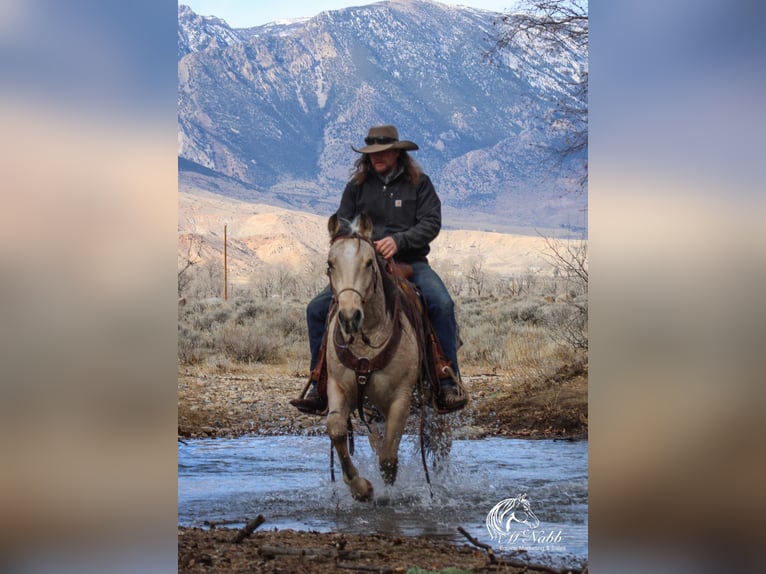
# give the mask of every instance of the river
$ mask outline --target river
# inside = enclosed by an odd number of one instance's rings
[[[365,437],[357,436],[354,461],[361,474],[371,481],[375,490],[375,501],[366,504],[354,501],[342,480],[337,457],[335,462],[337,482],[330,482],[328,437],[283,436],[188,440],[178,446],[178,524],[203,527],[210,522],[235,528],[261,513],[267,521],[262,528],[394,534],[442,538],[460,544],[469,542],[456,530],[460,525],[470,534],[503,554],[521,550],[531,560],[571,565],[588,559],[588,441],[531,440],[499,438],[454,441],[447,465],[438,472],[431,471],[431,486],[426,483],[415,436],[405,436],[401,442],[399,475],[394,486],[385,486],[379,474],[376,460]],[[486,516],[502,501],[524,495],[529,513],[516,513],[503,532],[489,533]],[[539,522],[519,522],[531,513]]]

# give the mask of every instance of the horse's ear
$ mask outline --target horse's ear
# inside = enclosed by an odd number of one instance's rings
[[[367,214],[363,213],[359,215],[358,222],[358,234],[365,239],[370,239],[372,235],[373,228],[373,224],[371,218]]]
[[[340,222],[337,214],[333,214],[328,221],[328,231],[332,239],[339,233],[340,229]]]

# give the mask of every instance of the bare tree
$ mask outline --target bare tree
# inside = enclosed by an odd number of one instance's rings
[[[573,306],[574,312],[564,320],[557,323],[558,328],[554,329],[555,337],[575,349],[588,350],[588,301],[587,297],[589,273],[588,268],[588,249],[587,240],[559,240],[543,237],[547,249],[542,255],[554,268],[558,276],[566,280],[569,291],[566,298],[567,304]],[[575,297],[568,296],[573,292]]]
[[[194,272],[190,287],[193,295],[198,298],[217,297],[221,294],[221,286],[223,282],[223,270],[219,261],[213,260],[209,260],[194,270]]]
[[[189,269],[202,262],[200,255],[200,251],[204,241],[202,237],[189,234],[186,238],[188,245],[185,255],[178,255],[178,297],[181,298],[184,291],[192,279],[191,274],[188,274]]]
[[[466,278],[468,282],[469,295],[473,292],[477,296],[482,296],[484,290],[488,279],[487,273],[484,267],[484,261],[482,257],[473,257],[468,262],[469,268],[466,274]]]
[[[588,245],[586,239],[572,240],[558,240],[540,235],[543,239],[547,249],[542,255],[554,268],[558,276],[574,281],[576,288],[582,293],[587,293],[588,283]]]
[[[465,288],[465,279],[458,264],[451,260],[431,259],[431,267],[435,269],[440,276],[444,284],[451,296],[456,297],[462,296]]]
[[[497,33],[494,44],[486,55],[497,62],[499,53],[507,51],[524,53],[532,42],[538,42],[553,50],[572,53],[574,62],[579,62],[580,68],[571,81],[560,83],[564,93],[557,99],[554,112],[547,119],[552,129],[562,136],[560,142],[553,147],[554,156],[561,162],[572,156],[587,155],[588,143],[588,75],[587,62],[589,35],[587,0],[520,0],[518,12],[505,13],[495,21]],[[584,170],[579,182],[581,190],[587,181],[587,159],[583,165]]]
[[[297,296],[299,283],[296,275],[289,267],[282,265],[277,265],[271,270],[274,277],[274,283],[276,287],[279,298],[283,300],[287,297],[293,296]]]
[[[587,52],[589,39],[588,22],[588,0],[521,0],[518,5],[520,11],[501,15],[496,24],[502,30],[492,50],[501,50],[513,47],[522,47],[522,43],[536,37],[551,45],[556,45],[565,50],[574,49]]]
[[[319,258],[308,258],[304,263],[299,275],[299,279],[301,287],[300,296],[312,298],[323,289],[328,284],[328,280],[326,272],[327,267],[326,260]]]
[[[260,268],[254,275],[250,282],[252,287],[259,297],[264,298],[269,298],[275,292],[276,288],[273,276],[268,268]]]

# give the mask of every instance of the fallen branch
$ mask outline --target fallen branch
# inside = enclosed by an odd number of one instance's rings
[[[266,521],[263,515],[259,515],[254,519],[248,521],[245,527],[238,531],[236,535],[232,538],[231,543],[239,543],[251,534],[256,529]]]
[[[497,559],[491,546],[477,540],[461,527],[458,527],[458,531],[464,536],[473,544],[478,547],[487,551],[489,559],[491,564],[499,564],[511,566],[518,568],[525,568],[529,570],[541,571],[550,574],[582,574],[582,570],[578,568],[573,568],[557,569],[542,564],[528,563],[521,560],[509,558]]]
[[[217,526],[221,525],[226,524],[226,521],[222,520],[206,520],[202,523],[207,526],[212,530],[216,528]]]
[[[488,556],[491,564],[496,564],[497,562],[494,552],[491,546],[488,545],[479,541],[468,533],[466,530],[461,527],[458,527],[458,531],[465,537],[473,544],[478,547],[486,551],[487,551]]]

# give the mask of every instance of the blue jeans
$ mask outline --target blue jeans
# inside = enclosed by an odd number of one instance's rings
[[[412,263],[413,273],[412,282],[416,284],[425,297],[427,304],[427,311],[435,333],[441,345],[447,360],[451,362],[454,370],[458,372],[457,352],[458,328],[454,311],[454,303],[447,289],[436,272],[425,262]],[[307,305],[307,319],[311,359],[310,367],[313,372],[317,362],[325,329],[325,324],[333,296],[331,289],[328,285]]]

